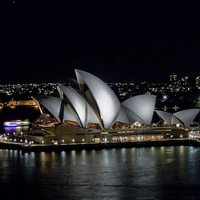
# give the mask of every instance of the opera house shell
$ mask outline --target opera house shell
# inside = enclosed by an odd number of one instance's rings
[[[161,111],[155,110],[158,115],[169,125],[178,124],[180,124],[185,127],[189,127],[194,119],[197,115],[199,113],[200,109],[188,109],[186,110],[181,111],[174,113],[170,113],[165,111]]]
[[[128,99],[121,103],[115,94],[109,86],[97,77],[87,72],[76,69],[75,72],[79,89],[73,88],[70,86],[59,85],[58,88],[59,97],[45,96],[35,96],[34,99],[47,110],[50,115],[53,115],[54,121],[58,124],[54,127],[48,127],[47,122],[45,129],[50,132],[60,135],[63,137],[67,135],[68,140],[75,140],[75,133],[77,138],[82,135],[89,134],[94,140],[94,133],[96,137],[103,132],[110,131],[117,129],[124,129],[131,130],[131,128],[135,122],[139,122],[146,126],[150,126],[152,122],[152,119],[155,109],[156,95],[139,95]],[[161,119],[165,121],[169,125],[179,123],[183,126],[188,127],[199,111],[199,109],[191,109],[172,114],[162,111],[156,110],[156,112]],[[44,118],[42,122],[46,122]]]

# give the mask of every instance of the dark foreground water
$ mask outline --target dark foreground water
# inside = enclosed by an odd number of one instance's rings
[[[200,147],[178,146],[180,147],[165,147],[114,149],[95,151],[82,151],[38,153],[28,153],[22,154],[22,151],[12,150],[4,150],[0,149],[0,200],[25,200],[52,200],[62,199],[71,200],[88,199],[99,200],[127,200],[125,199],[148,200],[175,199],[177,200],[200,199]],[[39,111],[31,107],[17,107],[14,109],[5,107],[0,112],[0,132],[16,132],[16,130],[7,129],[3,129],[2,124],[4,120],[27,118],[33,121],[40,115]]]
[[[117,200],[130,199],[144,200],[159,199],[200,199],[200,147],[178,146],[180,147],[162,147],[113,149],[96,151],[96,150],[89,151],[53,152],[29,153],[22,154],[21,151],[13,150],[0,150],[0,199],[97,199],[113,199]]]

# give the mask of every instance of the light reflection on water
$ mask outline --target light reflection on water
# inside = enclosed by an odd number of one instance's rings
[[[138,148],[128,148],[103,150],[59,152],[26,153],[22,155],[20,151],[14,150],[0,150],[0,183],[1,191],[0,195],[1,199],[10,199],[11,191],[16,194],[16,198],[25,199],[42,199],[135,199],[199,199],[200,195],[199,188],[200,182],[199,178],[200,168],[200,148],[185,146],[180,146],[176,147],[160,147]]]
[[[14,134],[14,133],[18,134],[28,132],[29,128],[29,126],[18,126],[16,127],[4,127],[4,133]]]

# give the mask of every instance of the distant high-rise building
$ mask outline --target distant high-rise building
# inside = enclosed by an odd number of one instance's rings
[[[178,81],[177,74],[174,73],[170,75],[170,79],[169,88],[171,92],[175,92],[179,91],[178,85],[179,85]]]
[[[196,78],[196,88],[200,89],[200,76],[199,76],[197,77]]]
[[[170,75],[170,81],[172,82],[177,81],[177,74],[174,73]]]

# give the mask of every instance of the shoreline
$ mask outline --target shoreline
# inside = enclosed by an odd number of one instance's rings
[[[5,143],[0,142],[0,149],[5,149],[20,150],[25,153],[26,152],[39,152],[60,151],[66,151],[79,150],[77,151],[84,150],[98,150],[105,149],[120,148],[149,147],[173,146],[182,146],[180,145],[187,146],[200,146],[200,142],[195,141],[197,140],[191,140],[188,139],[184,140],[174,140],[154,141],[149,141],[131,142],[111,143],[86,143],[70,144],[50,145],[52,144],[46,145],[40,144],[29,145],[12,143],[8,143],[4,142]]]

